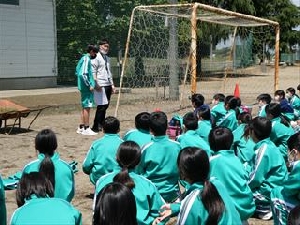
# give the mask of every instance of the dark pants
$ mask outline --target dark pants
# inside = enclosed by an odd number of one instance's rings
[[[98,130],[102,127],[105,119],[106,111],[109,105],[110,100],[112,92],[112,87],[110,86],[105,86],[105,92],[108,102],[108,104],[104,105],[98,105],[96,111],[94,121],[93,129]]]

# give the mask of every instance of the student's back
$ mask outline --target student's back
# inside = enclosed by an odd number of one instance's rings
[[[178,154],[180,150],[180,145],[178,142],[168,139],[170,138],[166,135],[167,123],[167,117],[165,113],[161,112],[153,112],[150,116],[150,129],[154,136],[152,141],[143,147],[142,152],[141,161],[137,168],[137,172],[153,182],[158,188],[159,192],[166,201],[169,202],[176,199],[178,196],[178,189],[179,191],[178,182],[179,176],[178,171],[176,165],[176,161]]]

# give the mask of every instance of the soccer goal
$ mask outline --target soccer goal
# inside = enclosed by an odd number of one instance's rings
[[[119,109],[122,105],[143,106],[152,109],[156,107],[163,107],[163,111],[172,112],[191,105],[189,98],[193,93],[200,93],[204,95],[208,104],[215,93],[233,94],[234,87],[238,82],[240,89],[242,101],[250,104],[254,102],[257,95],[263,92],[273,93],[278,84],[279,48],[279,24],[273,21],[229,11],[198,3],[191,4],[137,6],[132,12],[120,78],[120,90],[118,96],[115,113],[116,117]]]

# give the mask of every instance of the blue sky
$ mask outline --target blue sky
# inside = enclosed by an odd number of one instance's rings
[[[296,6],[300,6],[300,0],[292,0],[290,1],[296,5]]]

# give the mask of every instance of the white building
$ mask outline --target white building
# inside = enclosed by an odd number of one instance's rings
[[[0,90],[17,89],[28,89],[52,87],[57,86],[57,58],[56,37],[55,0],[0,0]]]

